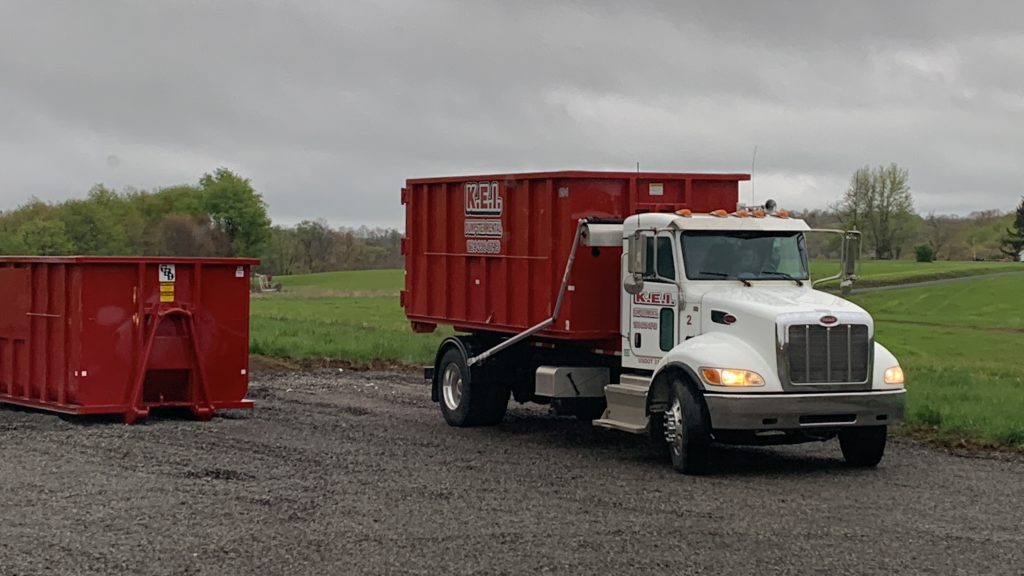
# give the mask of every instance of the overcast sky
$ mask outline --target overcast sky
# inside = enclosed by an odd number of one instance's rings
[[[82,195],[95,183],[149,189],[197,180],[202,173],[224,165],[251,179],[280,223],[323,217],[333,225],[402,225],[399,189],[408,177],[551,169],[607,169],[675,171],[749,171],[755,144],[757,198],[773,197],[789,208],[822,207],[837,198],[858,166],[894,162],[909,168],[917,210],[957,214],[985,208],[1012,209],[1024,190],[1024,2],[737,2],[377,1],[84,1],[3,0],[0,11],[0,208],[12,208],[32,196],[51,202]]]

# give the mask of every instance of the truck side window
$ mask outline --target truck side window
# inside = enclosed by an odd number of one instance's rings
[[[651,279],[676,280],[674,254],[672,243],[672,239],[668,237],[647,237],[645,241],[647,255],[648,271],[644,278]],[[657,244],[657,249],[655,252],[655,240]]]

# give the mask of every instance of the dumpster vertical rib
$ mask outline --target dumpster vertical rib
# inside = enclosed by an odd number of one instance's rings
[[[529,217],[534,199],[532,188],[532,180],[527,178],[522,181],[524,186],[525,209],[524,213],[528,216],[524,220],[524,233],[526,237],[526,252],[527,258],[524,265],[525,271],[524,275],[517,280],[525,284],[525,279],[532,278],[534,261],[532,257],[535,253],[536,245],[534,239],[535,235],[533,219]],[[525,323],[530,317],[530,313],[533,301],[533,292],[528,283],[522,291],[524,305],[520,310],[520,315],[515,320],[517,324]]]
[[[66,400],[65,390],[67,375],[65,337],[65,323],[66,311],[65,300],[66,264],[54,264],[52,269],[48,311],[53,316],[49,319],[50,329],[49,344],[50,356],[53,360],[52,373],[52,389],[51,394],[58,404],[64,404]]]
[[[60,322],[60,333],[61,349],[63,353],[63,357],[61,365],[62,368],[58,393],[58,401],[63,404],[68,403],[68,387],[70,375],[69,357],[68,353],[70,349],[69,340],[71,307],[70,303],[68,275],[68,265],[64,264],[61,268],[61,296],[60,307],[62,315]]]
[[[13,396],[14,392],[14,339],[4,339],[2,348],[3,358],[3,378],[7,396]]]
[[[42,343],[38,333],[39,317],[32,313],[38,308],[37,274],[38,266],[34,264],[29,266],[30,283],[29,292],[30,297],[28,310],[29,318],[29,328],[27,342],[21,348],[26,351],[24,378],[22,382],[22,396],[27,400],[35,400],[32,388],[37,375],[36,358],[42,358],[42,355],[32,355],[33,346]]]
[[[200,309],[202,304],[201,293],[202,295],[202,275],[203,267],[202,263],[196,263],[194,267],[193,283],[192,298],[192,302],[191,302],[193,309]]]
[[[137,318],[134,323],[135,327],[134,368],[131,373],[132,382],[139,382],[138,386],[141,387],[141,383],[145,376],[146,360],[142,358],[146,345],[147,319],[145,307],[146,290],[146,279],[147,264],[140,261],[136,267],[136,286],[135,301]],[[127,423],[129,412],[135,409],[134,403],[135,387],[133,386],[127,389],[126,405],[124,414]],[[157,321],[154,316],[153,322]]]

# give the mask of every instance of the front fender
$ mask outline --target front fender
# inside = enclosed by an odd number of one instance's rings
[[[745,341],[732,335],[720,332],[710,332],[684,341],[669,351],[659,364],[655,373],[655,378],[665,370],[675,367],[679,368],[686,367],[693,376],[697,375],[701,367],[742,369],[756,372],[761,375],[765,382],[764,386],[739,388],[708,385],[698,378],[696,384],[703,390],[710,392],[736,392],[753,393],[782,392],[782,387],[777,375],[775,358],[766,359]]]

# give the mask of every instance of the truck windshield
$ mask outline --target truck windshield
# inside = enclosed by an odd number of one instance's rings
[[[719,280],[723,279],[748,280],[808,280],[808,266],[803,234],[799,232],[766,233],[762,231],[752,232],[693,231],[684,233],[682,239],[683,259],[687,278],[691,280]]]

